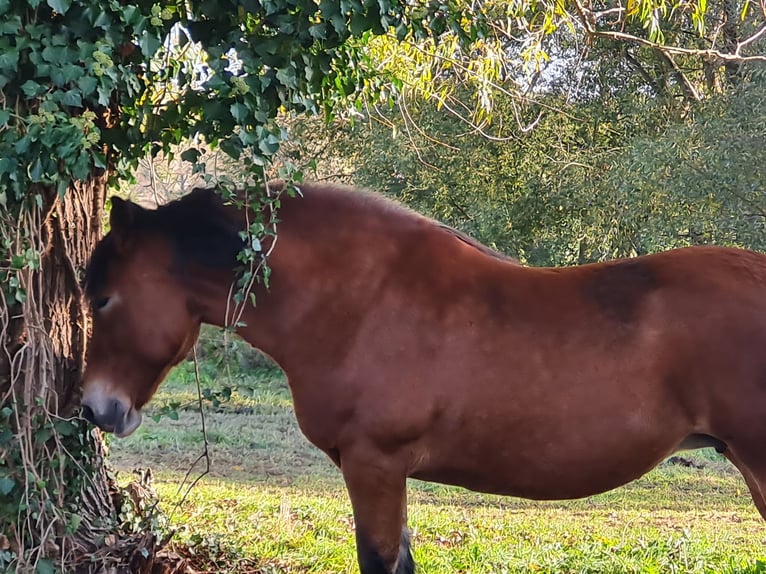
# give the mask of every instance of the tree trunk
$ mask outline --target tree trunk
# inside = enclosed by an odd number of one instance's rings
[[[10,245],[11,254],[23,254],[24,261],[9,262],[17,271],[11,271],[0,304],[0,488],[0,571],[30,572],[59,570],[65,572],[104,571],[109,564],[126,560],[121,552],[118,509],[120,500],[104,461],[102,436],[73,415],[79,400],[80,377],[84,366],[89,329],[89,313],[81,294],[80,284],[88,258],[101,234],[107,174],[101,173],[71,185],[63,199],[49,189],[31,190],[39,196],[14,222],[6,222],[0,230],[0,239]]]

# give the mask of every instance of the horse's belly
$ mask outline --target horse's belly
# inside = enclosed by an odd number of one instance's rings
[[[564,499],[579,498],[604,492],[625,484],[645,474],[671,453],[682,442],[684,435],[681,430],[666,429],[662,432],[633,432],[612,428],[607,436],[576,437],[561,435],[553,435],[543,440],[525,440],[521,437],[498,440],[497,436],[473,436],[470,441],[446,439],[438,446],[427,449],[420,459],[420,463],[411,474],[412,478],[464,487],[476,491],[535,499]]]

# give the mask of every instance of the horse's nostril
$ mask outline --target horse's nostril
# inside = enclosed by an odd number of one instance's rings
[[[86,405],[82,405],[81,416],[90,423],[95,425],[96,424],[94,412],[90,407]]]
[[[111,417],[111,424],[115,425],[125,417],[125,408],[122,403],[118,400],[114,399],[112,402]]]

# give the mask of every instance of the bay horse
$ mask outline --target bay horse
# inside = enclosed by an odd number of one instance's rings
[[[414,570],[406,521],[406,481],[408,477],[498,494],[535,499],[572,499],[604,492],[636,479],[679,449],[715,447],[739,469],[762,516],[766,512],[766,255],[723,247],[692,247],[630,259],[564,268],[528,268],[449,228],[376,195],[331,185],[303,184],[295,198],[282,195],[276,239],[269,246],[270,285],[255,286],[256,304],[245,307],[238,333],[273,359],[286,373],[300,430],[339,467],[353,508],[359,569],[364,574],[412,574]],[[112,198],[111,229],[94,251],[86,273],[85,292],[93,308],[93,328],[82,392],[83,415],[102,429],[126,437],[141,424],[141,411],[172,367],[187,356],[203,323],[225,325],[249,211],[224,203],[213,190],[200,189],[155,211]],[[269,190],[277,194],[286,186],[275,182]]]

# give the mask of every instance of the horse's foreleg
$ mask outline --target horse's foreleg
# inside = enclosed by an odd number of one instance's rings
[[[385,456],[351,457],[342,452],[341,459],[341,467],[346,485],[350,495],[355,520],[357,552],[361,574],[413,574],[415,570],[414,562],[410,553],[408,532],[406,526],[406,475],[401,471],[395,470],[394,465],[388,465]]]

